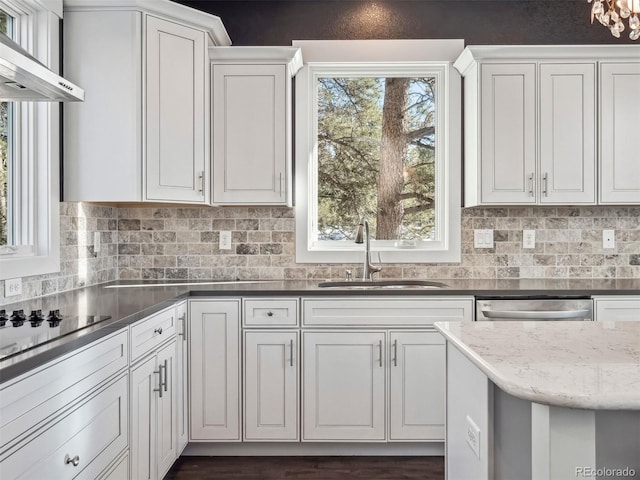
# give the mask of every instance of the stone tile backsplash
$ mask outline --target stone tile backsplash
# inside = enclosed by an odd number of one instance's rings
[[[61,202],[60,207],[60,272],[38,276],[23,277],[23,292],[21,296],[4,297],[4,281],[0,280],[0,305],[16,302],[27,299],[117,279],[117,223],[118,211],[116,207],[77,203]],[[101,243],[100,253],[94,250],[94,232],[99,232]]]
[[[23,278],[23,296],[4,299],[4,285],[0,280],[0,305],[47,294],[118,279],[313,279],[342,278],[346,269],[352,269],[356,276],[361,264],[296,264],[295,259],[295,229],[293,209],[278,207],[183,207],[117,207],[61,202],[61,269],[60,273]],[[399,278],[640,278],[640,207],[529,207],[464,209],[462,217],[462,260],[460,264],[384,264],[383,277]],[[473,245],[473,229],[494,229],[494,249],[475,249]],[[536,229],[536,248],[522,249],[522,229]],[[602,229],[614,229],[616,234],[615,249],[602,249]],[[232,231],[232,250],[219,250],[219,231]],[[93,248],[93,232],[100,232],[102,248],[98,254]]]
[[[462,227],[462,262],[458,264],[386,264],[382,275],[386,277],[470,278],[640,278],[640,207],[518,207],[514,208],[472,208],[463,210]],[[345,269],[359,270],[360,264],[295,264],[295,229],[293,208],[195,208],[120,208],[118,223],[118,262],[120,279],[307,279],[343,278]],[[494,229],[495,248],[490,249],[475,249],[473,245],[473,229]],[[536,248],[522,249],[522,229],[536,229]],[[614,229],[616,233],[616,247],[606,250],[602,248],[602,229]],[[218,244],[220,230],[232,230],[232,250],[219,250]]]

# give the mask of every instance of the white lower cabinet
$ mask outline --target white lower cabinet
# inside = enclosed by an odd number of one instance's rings
[[[389,440],[444,441],[445,405],[445,343],[443,338],[437,331],[391,331],[389,335],[389,402]]]
[[[128,409],[128,329],[123,329],[15,378],[1,383],[0,391],[0,479],[24,478],[29,479],[91,479],[102,478],[118,458],[125,454],[129,444],[128,437],[129,414]]]
[[[244,336],[244,441],[295,441],[299,440],[298,429],[298,379],[299,369],[298,352],[299,344],[297,331],[245,331]]]
[[[136,480],[153,480],[162,478],[169,469],[177,457],[177,433],[176,428],[177,398],[175,385],[176,371],[176,342],[173,340],[153,354],[147,357],[131,369],[131,400],[130,404],[131,420],[131,479]]]
[[[386,298],[382,297],[338,297],[329,299],[310,298],[302,300],[303,326],[314,328],[303,332],[303,371],[302,390],[303,418],[302,433],[303,441],[371,441],[444,442],[445,432],[445,341],[433,327],[434,321],[473,321],[473,297]]]
[[[186,446],[189,439],[188,424],[188,350],[187,346],[188,336],[187,328],[188,322],[188,305],[186,301],[176,306],[176,312],[178,333],[176,355],[176,373],[177,413],[177,455],[180,455]]]
[[[188,343],[189,347],[189,400],[190,442],[393,442],[444,442],[445,368],[444,341],[431,325],[436,321],[472,321],[474,301],[472,297],[377,297],[221,299],[193,299],[189,301]],[[297,328],[299,312],[302,316],[302,325]],[[240,318],[245,318],[241,336]],[[177,327],[181,333],[179,312]]]
[[[189,318],[190,352],[189,356],[190,372],[190,441],[240,441],[240,335],[240,300],[191,300],[189,304]]]
[[[303,440],[318,440],[385,441],[385,351],[386,337],[385,332],[377,331],[303,332],[303,409],[304,413]]]
[[[127,446],[128,417],[127,412],[127,376],[124,374],[89,396],[71,411],[48,422],[38,434],[31,437],[15,452],[2,459],[0,466],[0,478],[5,479],[95,479]]]

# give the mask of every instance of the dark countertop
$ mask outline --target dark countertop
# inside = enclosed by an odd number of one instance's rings
[[[110,315],[110,319],[65,336],[29,351],[0,360],[0,384],[51,360],[127,326],[183,299],[198,297],[283,296],[363,296],[371,295],[391,297],[398,296],[447,296],[458,295],[481,296],[570,296],[613,295],[640,295],[640,279],[556,280],[529,279],[521,280],[461,280],[455,279],[437,280],[449,286],[438,289],[408,288],[396,289],[362,288],[350,289],[317,287],[320,280],[282,281],[229,282],[203,281],[199,282],[181,281],[117,281],[1,306],[9,312],[21,308],[26,312],[39,309],[43,311],[58,309],[66,315]]]

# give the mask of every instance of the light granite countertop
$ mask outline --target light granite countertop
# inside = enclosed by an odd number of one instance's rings
[[[437,322],[435,326],[449,342],[469,359],[494,383],[505,392],[516,397],[536,403],[572,408],[614,410],[640,410],[640,318],[636,321],[573,322],[569,321],[538,322],[507,321],[462,323],[458,322]]]

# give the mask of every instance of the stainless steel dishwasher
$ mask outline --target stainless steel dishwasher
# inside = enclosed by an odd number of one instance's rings
[[[545,321],[560,320],[593,321],[593,300],[588,297],[568,297],[564,298],[538,297],[508,297],[476,297],[476,321],[538,320]]]

